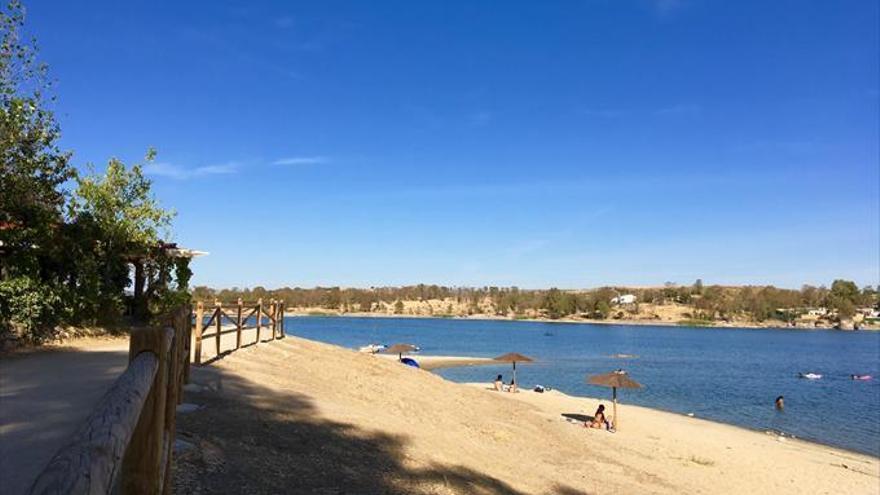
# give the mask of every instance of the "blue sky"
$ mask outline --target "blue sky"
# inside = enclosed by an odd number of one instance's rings
[[[878,121],[878,2],[669,0],[522,2],[68,2],[28,1],[29,27],[59,83],[57,112],[76,165],[101,165],[112,156],[136,162],[150,145],[160,152],[150,171],[159,200],[177,211],[175,241],[212,253],[194,262],[195,283],[217,286],[361,286],[421,283],[579,288],[611,284],[655,285],[668,281],[737,284],[828,284],[838,276],[866,284],[880,284],[880,151]]]

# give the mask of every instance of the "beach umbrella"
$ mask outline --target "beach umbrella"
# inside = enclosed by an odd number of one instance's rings
[[[613,391],[613,410],[614,414],[613,423],[615,429],[619,429],[619,419],[617,409],[617,388],[642,388],[642,385],[630,378],[624,370],[620,369],[612,372],[588,377],[587,383],[600,386],[611,387]]]
[[[513,383],[517,385],[516,376],[516,362],[533,362],[533,360],[527,356],[517,353],[508,353],[497,357],[493,359],[496,361],[507,362],[511,362],[513,365]]]
[[[399,360],[402,360],[402,353],[408,353],[413,352],[416,348],[416,346],[409,344],[399,343],[391,346],[384,350],[384,352],[393,354],[396,353],[399,355]]]

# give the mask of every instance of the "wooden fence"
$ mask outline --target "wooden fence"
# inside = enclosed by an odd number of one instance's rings
[[[231,307],[236,314],[232,317],[218,301],[210,311],[207,323],[204,305],[199,302],[195,307],[195,319],[191,307],[182,307],[167,316],[167,326],[132,329],[129,350],[129,366],[114,383],[67,445],[56,454],[31,486],[30,494],[154,494],[171,494],[171,470],[176,418],[176,406],[182,401],[182,386],[189,381],[191,355],[196,364],[201,364],[201,346],[204,338],[215,337],[219,357],[222,335],[236,332],[235,350],[242,347],[242,331],[255,328],[258,343],[265,322],[273,340],[284,336],[284,301],[273,301],[266,305],[261,301],[247,306],[240,301]],[[235,328],[223,330],[223,317],[233,323]],[[205,334],[207,328],[215,328],[215,333]],[[254,325],[245,326],[253,317]]]
[[[235,333],[235,345],[229,351],[241,348],[243,344],[242,339],[242,331],[256,329],[256,338],[252,343],[260,342],[265,320],[265,328],[270,332],[270,340],[284,337],[284,301],[271,300],[267,305],[261,299],[254,303],[244,304],[240,298],[236,304],[224,306],[221,302],[215,301],[212,306],[207,308],[203,302],[198,302],[194,308],[195,317],[194,322],[194,362],[200,365],[202,361],[202,346],[204,340],[213,338],[217,357],[223,353],[221,343],[223,335]],[[224,318],[228,326],[224,329]],[[253,324],[249,324],[253,317]],[[213,329],[211,333],[205,332]]]
[[[31,487],[30,494],[92,494],[118,492],[124,494],[151,494],[170,493],[172,459],[177,405],[182,397],[181,391],[188,374],[191,327],[190,308],[182,307],[168,317],[167,326],[132,329],[129,350],[129,366],[107,392],[68,445],[58,451]]]

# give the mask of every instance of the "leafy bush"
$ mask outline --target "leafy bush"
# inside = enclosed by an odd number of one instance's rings
[[[0,281],[0,335],[4,336],[12,334],[34,344],[50,339],[54,336],[55,326],[59,320],[63,316],[62,299],[58,293],[49,286],[41,283],[29,277],[22,276]]]

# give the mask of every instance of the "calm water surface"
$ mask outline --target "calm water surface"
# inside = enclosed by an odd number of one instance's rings
[[[523,387],[543,384],[573,395],[608,397],[611,390],[586,384],[583,376],[623,368],[646,388],[622,391],[622,401],[763,430],[774,430],[827,444],[880,456],[880,333],[776,329],[717,329],[670,327],[433,319],[322,317],[286,317],[285,326],[287,333],[352,348],[375,342],[387,344],[402,342],[418,344],[424,354],[490,357],[513,351],[531,356],[539,362],[518,367],[518,380]],[[510,380],[510,365],[443,369],[440,375],[457,382],[490,381],[498,372]],[[796,378],[798,372],[823,373],[824,379],[812,381]],[[772,405],[777,395],[785,395],[785,412],[777,412]],[[852,381],[849,374],[869,374],[875,377],[869,381]],[[614,358],[615,353],[637,355],[632,359]]]

